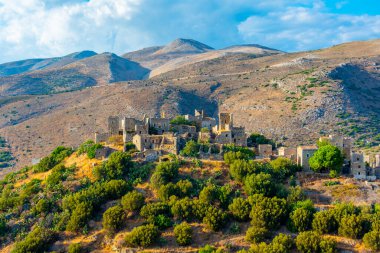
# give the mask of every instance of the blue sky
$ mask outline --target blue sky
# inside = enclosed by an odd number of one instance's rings
[[[97,52],[111,51],[119,54],[145,47],[165,44],[177,38],[193,38],[216,48],[220,48],[236,44],[259,44],[290,52],[316,49],[350,41],[380,38],[380,0],[238,0],[67,0],[0,0],[0,62],[4,62],[28,58],[59,56],[82,50],[93,50]]]

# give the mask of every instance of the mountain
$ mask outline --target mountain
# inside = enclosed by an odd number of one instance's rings
[[[283,53],[278,50],[265,47],[258,45],[236,45],[238,46],[233,46],[218,50],[212,50],[202,53],[184,56],[179,57],[171,60],[155,68],[150,72],[149,77],[153,77],[182,67],[196,63],[215,59],[223,57],[228,55],[239,54],[248,54],[252,57],[260,57]]]
[[[150,72],[136,63],[111,53],[103,53],[65,64],[75,57],[81,56],[72,54],[72,58],[66,58],[53,64],[49,67],[44,69],[5,77],[0,77],[0,85],[2,88],[0,96],[11,96],[48,94],[71,91],[97,85],[103,85],[115,82],[141,79]]]
[[[96,53],[92,51],[82,51],[80,52],[74,53],[61,57],[50,58],[44,59],[31,59],[12,62],[8,63],[0,64],[0,76],[6,76],[25,73],[26,72],[44,69],[52,68],[61,67],[76,61],[89,57],[96,55]]]
[[[170,60],[189,55],[198,54],[214,50],[213,48],[200,42],[190,39],[185,39],[179,38],[164,46],[152,47],[128,53],[124,54],[123,57],[140,63],[143,66],[147,68],[152,69],[162,65]]]
[[[105,131],[108,115],[124,115],[130,117],[142,118],[144,114],[150,116],[159,115],[163,110],[168,115],[191,113],[195,108],[207,110],[209,115],[215,115],[219,112],[230,112],[234,114],[235,125],[245,126],[247,132],[260,132],[282,144],[291,146],[314,143],[321,134],[341,133],[354,138],[356,147],[375,145],[379,144],[378,139],[380,119],[380,40],[347,43],[320,50],[293,53],[271,52],[271,49],[254,46],[236,46],[221,50],[227,50],[225,54],[212,50],[198,55],[217,53],[218,57],[187,64],[145,80],[136,80],[122,81],[132,75],[125,75],[124,68],[114,69],[109,66],[135,66],[137,77],[150,72],[134,62],[111,54],[101,54],[67,65],[59,69],[76,69],[77,73],[91,77],[96,87],[55,94],[0,98],[0,136],[6,137],[17,160],[16,169],[28,164],[32,159],[43,157],[58,145],[77,146],[85,140],[92,138],[95,131]],[[254,53],[230,53],[244,50],[263,50],[269,53],[260,58]],[[53,72],[46,72],[45,76],[50,76],[51,80],[64,80]],[[39,73],[53,70],[41,70],[33,73]],[[113,81],[115,85],[102,85]],[[46,129],[55,129],[53,133]],[[19,78],[20,74],[12,77]],[[161,50],[156,48],[154,52]]]

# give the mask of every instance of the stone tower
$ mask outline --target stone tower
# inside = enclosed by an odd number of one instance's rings
[[[219,131],[231,131],[233,127],[233,118],[232,114],[228,113],[219,113]]]
[[[118,135],[119,133],[119,117],[117,116],[110,116],[108,119],[108,131],[110,135]]]

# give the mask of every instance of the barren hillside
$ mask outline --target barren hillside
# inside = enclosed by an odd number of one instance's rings
[[[17,168],[30,162],[32,158],[39,158],[47,154],[56,146],[62,144],[75,146],[92,136],[96,130],[105,129],[106,118],[110,115],[124,115],[132,117],[141,117],[145,114],[153,116],[164,110],[169,115],[175,113],[191,113],[195,108],[206,109],[213,116],[219,111],[233,112],[236,125],[245,126],[248,132],[260,132],[286,145],[294,145],[312,142],[321,134],[336,132],[341,132],[356,139],[358,145],[378,145],[379,106],[380,68],[380,40],[373,41],[349,43],[322,50],[289,54],[277,54],[258,58],[256,54],[231,54],[221,55],[214,59],[199,62],[179,68],[143,81],[116,82],[111,85],[87,88],[80,91],[43,96],[27,96],[4,99],[1,106],[0,135],[7,139],[18,161]],[[88,71],[99,72],[88,65],[82,67]],[[365,143],[364,138],[372,143]],[[99,66],[99,71],[105,71]]]

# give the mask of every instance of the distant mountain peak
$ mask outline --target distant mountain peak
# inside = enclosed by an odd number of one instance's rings
[[[178,38],[154,53],[155,55],[162,54],[191,54],[207,52],[207,51],[214,50],[213,48],[207,45],[195,40],[191,39]]]

